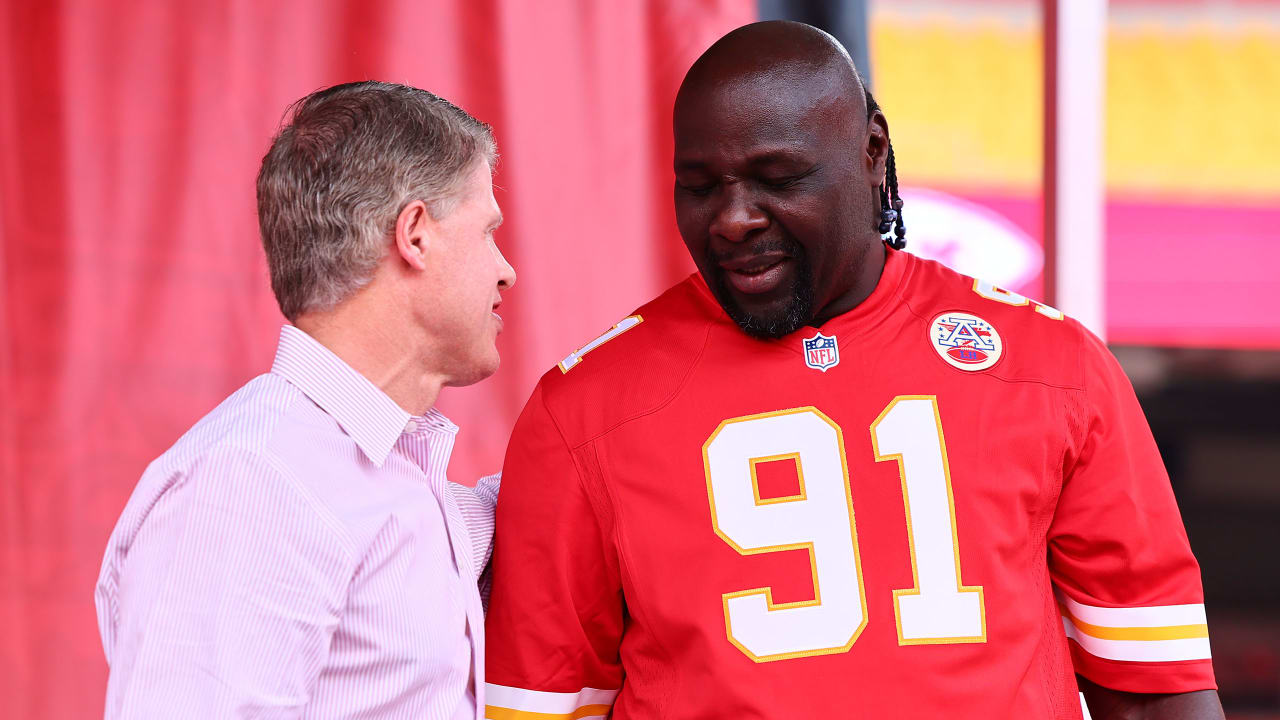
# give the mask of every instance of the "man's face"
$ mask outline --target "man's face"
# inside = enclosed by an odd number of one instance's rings
[[[679,231],[701,273],[726,312],[745,331],[756,336],[781,337],[815,320],[849,291],[868,250],[867,228],[873,228],[874,188],[864,163],[867,121],[846,98],[837,97],[834,90],[813,89],[812,77],[788,78],[782,75],[739,77],[704,91],[681,92],[675,111],[675,207]]]
[[[491,173],[487,163],[477,162],[467,179],[460,200],[451,212],[437,223],[437,235],[429,259],[434,271],[430,274],[429,285],[431,294],[424,309],[425,316],[434,327],[433,335],[442,342],[446,356],[443,360],[449,385],[468,385],[491,375],[499,366],[496,338],[504,323],[497,312],[501,292],[515,283],[515,273],[495,244],[494,233],[503,217],[493,194]]]

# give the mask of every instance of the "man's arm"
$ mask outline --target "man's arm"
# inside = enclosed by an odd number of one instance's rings
[[[455,483],[449,483],[448,487],[456,502],[465,522],[472,541],[472,556],[477,575],[483,575],[490,561],[495,523],[494,514],[501,481],[501,472],[480,479],[474,487],[470,487]]]
[[[577,462],[543,402],[543,387],[539,384],[515,427],[504,464],[493,565],[493,591],[486,622],[486,718],[606,717],[624,681],[619,651],[625,621],[620,568],[607,523],[598,515]]]
[[[1201,704],[1199,691],[1215,689],[1208,630],[1198,565],[1192,553],[1165,469],[1136,397],[1119,364],[1097,338],[1081,329],[1082,391],[1066,396],[1067,440],[1063,460],[1062,487],[1048,534],[1049,564],[1075,671],[1092,682],[1081,682],[1095,718],[1164,717],[1186,703]]]
[[[1216,690],[1207,690],[1170,694],[1151,694],[1116,691],[1096,684],[1081,676],[1076,676],[1081,691],[1084,695],[1093,720],[1223,720],[1224,715]]]
[[[297,485],[292,475],[268,458],[236,446],[211,449],[150,509],[124,563],[115,615],[106,708],[107,720],[170,717],[192,719],[268,715],[277,719],[300,716],[327,658],[332,634],[339,623],[354,562],[350,541],[331,516]]]
[[[487,613],[491,593],[492,581],[491,559],[492,555],[496,503],[501,481],[501,472],[480,478],[475,487],[468,487],[455,483],[448,484],[466,524],[472,541],[472,554],[482,606]]]

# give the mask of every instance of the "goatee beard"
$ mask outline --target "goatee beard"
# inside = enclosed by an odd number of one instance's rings
[[[793,242],[784,242],[777,249],[785,250],[796,265],[795,279],[785,302],[781,308],[766,315],[754,315],[743,309],[728,287],[724,270],[718,266],[721,259],[708,250],[707,255],[707,266],[714,268],[708,285],[721,306],[742,331],[753,337],[765,339],[781,338],[805,326],[814,318],[813,272],[803,247]],[[775,248],[757,248],[758,253]]]

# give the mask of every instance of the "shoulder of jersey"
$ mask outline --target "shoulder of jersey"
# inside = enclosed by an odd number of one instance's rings
[[[666,404],[681,388],[706,347],[711,326],[715,320],[690,277],[624,318],[604,333],[568,355],[541,378],[540,385],[547,408],[571,445]]]
[[[934,261],[917,258],[914,280],[904,298],[912,313],[922,320],[925,330],[922,342],[932,343],[933,324],[949,313],[963,313],[989,323],[1000,336],[1002,356],[998,363],[983,372],[1011,381],[1033,381],[1066,387],[1079,387],[1081,382],[1082,353],[1091,352],[1092,343],[1087,342],[1088,331],[1079,323],[1051,306],[998,287],[988,282],[964,275]]]

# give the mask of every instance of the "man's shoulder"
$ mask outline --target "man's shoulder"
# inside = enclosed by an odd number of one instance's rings
[[[268,373],[255,378],[228,397],[198,421],[148,467],[148,471],[179,472],[188,471],[214,453],[237,453],[270,456],[279,448],[281,430],[292,424],[313,423],[320,418],[312,418],[310,413],[298,413],[300,401],[305,401],[305,396],[281,377]]]
[[[322,414],[303,394],[278,375],[264,374],[247,383],[199,420],[168,449],[148,465],[131,494],[109,542],[104,572],[113,572],[133,546],[144,525],[170,529],[173,517],[186,517],[194,510],[222,511],[231,508],[244,520],[279,519],[287,515],[294,530],[332,537],[350,554],[352,540],[331,505],[306,485],[304,474],[291,466],[280,439],[282,432],[296,431],[298,426],[322,425]]]
[[[352,458],[354,445],[335,421],[283,377],[268,372],[250,381],[205,415],[145,469],[126,510],[146,514],[157,501],[194,481],[203,487],[190,489],[201,495],[249,494],[259,498],[292,497],[321,523],[343,533],[340,509],[326,495],[323,482],[317,482],[315,468],[333,467],[344,458]],[[273,512],[270,506],[254,507],[247,496],[242,506],[243,512]]]
[[[1098,343],[1079,322],[1046,303],[1000,287],[983,279],[965,275],[936,262],[917,258],[912,280],[903,291],[902,301],[925,325],[930,341],[943,359],[961,368],[969,361],[977,366],[990,361],[990,374],[1006,380],[1036,382],[1073,389],[1081,387],[1086,356],[1096,352]]]
[[[624,318],[603,334],[568,355],[542,377],[539,384],[543,401],[571,446],[621,423],[662,406],[678,393],[704,352],[715,316],[695,276],[691,276]]]

